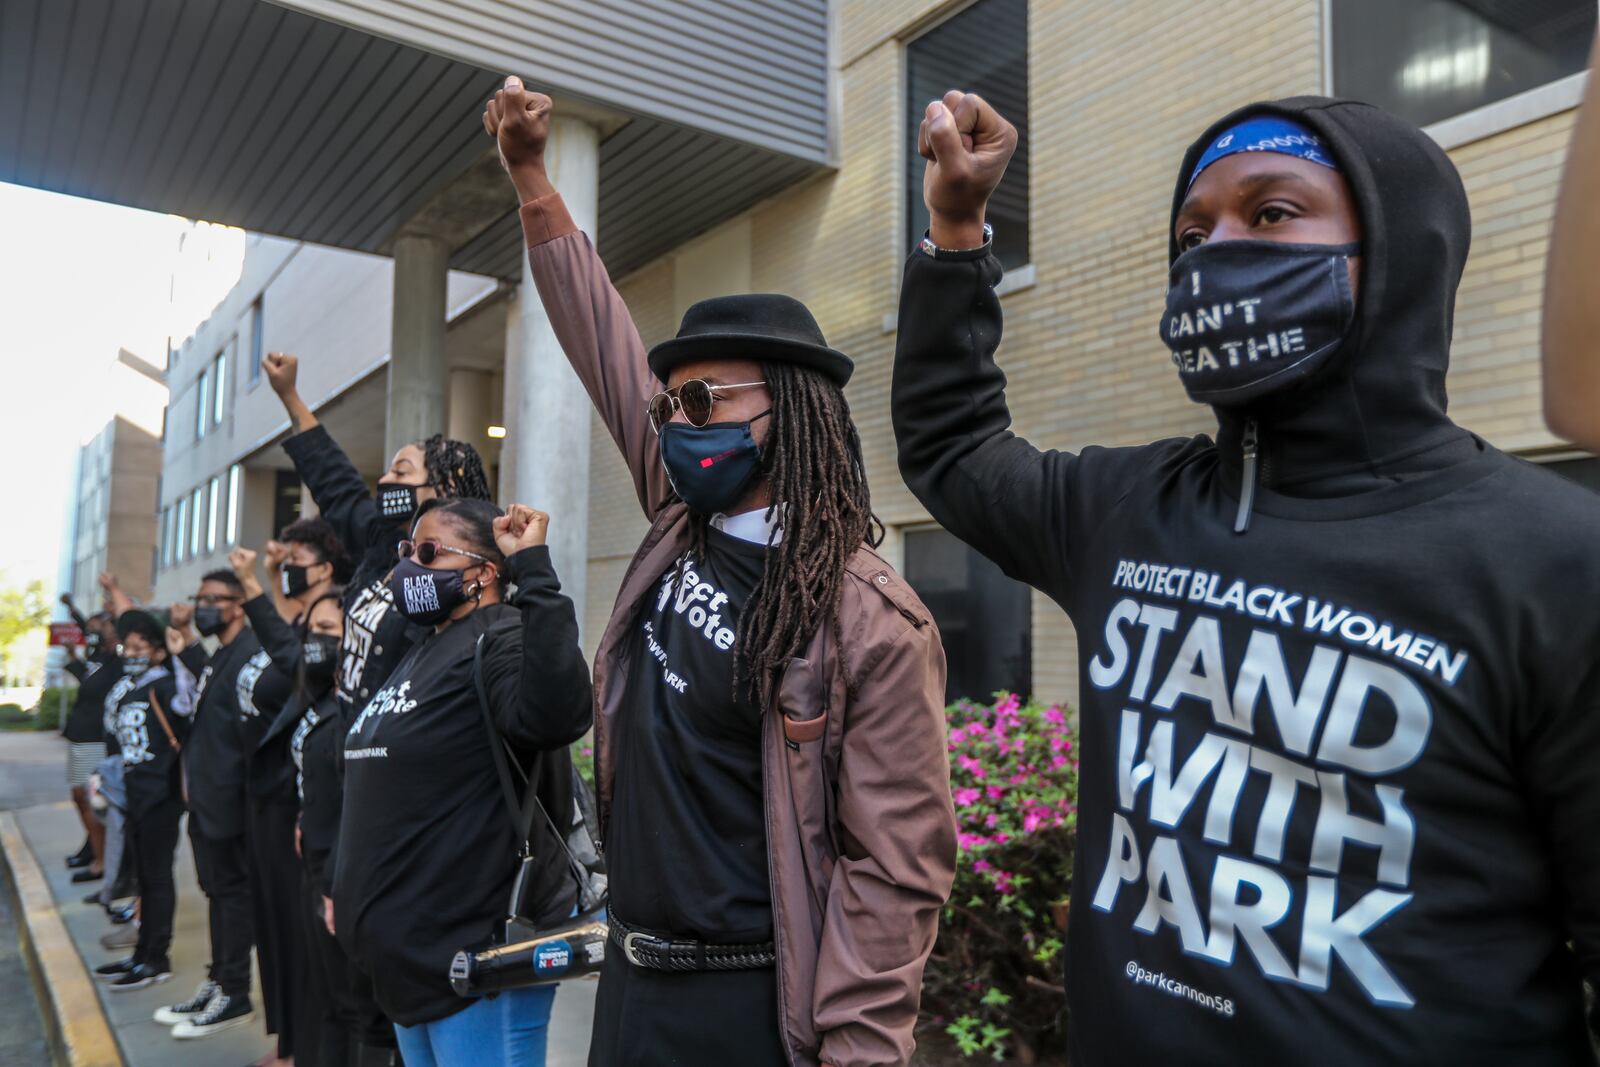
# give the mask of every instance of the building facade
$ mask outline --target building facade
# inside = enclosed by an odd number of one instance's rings
[[[153,590],[156,543],[155,506],[161,470],[161,444],[158,436],[126,416],[117,415],[79,451],[75,516],[64,547],[70,549],[71,562],[70,583],[63,591],[70,592],[76,605],[87,614],[99,609],[103,597],[97,579],[104,571],[114,574],[126,592],[137,600],[148,600]]]
[[[952,86],[981,92],[1021,129],[1023,143],[992,205],[1007,327],[1000,352],[1017,432],[1046,448],[1133,444],[1212,430],[1210,411],[1188,401],[1155,334],[1166,291],[1166,229],[1174,174],[1187,144],[1219,116],[1246,102],[1317,92],[1367,99],[1413,119],[1448,149],[1465,179],[1474,217],[1474,245],[1459,295],[1450,386],[1455,419],[1492,442],[1600,488],[1600,465],[1549,435],[1539,412],[1538,332],[1543,262],[1560,172],[1596,19],[1595,0],[1558,0],[1515,8],[1473,0],[1197,0],[1175,26],[1172,5],[1154,0],[835,0],[820,17],[810,4],[792,30],[800,67],[826,41],[828,89],[803,105],[824,110],[753,139],[749,156],[675,139],[671,153],[635,175],[655,118],[616,121],[558,97],[558,113],[578,116],[552,139],[555,179],[598,240],[647,345],[672,336],[686,307],[707,295],[780,290],[808,303],[830,341],[858,364],[848,393],[862,436],[876,509],[889,529],[884,551],[930,604],[947,638],[953,697],[1019,687],[1051,701],[1076,698],[1077,641],[1065,614],[935,527],[898,478],[888,403],[902,262],[924,225],[914,138],[924,105]],[[386,258],[252,237],[242,282],[172,360],[161,500],[158,598],[181,595],[237,541],[257,546],[303,502],[277,446],[287,423],[256,368],[264,351],[282,349],[302,356],[302,391],[370,480],[382,470],[401,415],[396,384],[417,373],[411,355],[390,363],[391,337],[405,348],[408,285]],[[566,587],[578,596],[585,644],[593,648],[645,524],[613,444],[567,381],[548,377],[553,345],[498,223],[449,259],[504,279],[451,273],[448,284],[449,389],[433,425],[479,444],[501,476],[502,495],[552,512],[552,541],[576,530],[577,547],[555,547]],[[728,189],[745,172],[782,187],[717,218],[704,214],[704,181]],[[516,41],[494,39],[466,59],[516,68]],[[726,135],[733,120],[697,97],[697,121]],[[771,152],[807,157],[809,169],[775,179]],[[782,14],[765,10],[763,48],[784,35]],[[507,428],[504,464],[488,424]],[[348,4],[296,4],[334,17]],[[1195,36],[1193,26],[1229,26],[1228,32]]]

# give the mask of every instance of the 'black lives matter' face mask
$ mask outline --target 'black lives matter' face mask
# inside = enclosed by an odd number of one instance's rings
[[[1203,244],[1180,255],[1169,270],[1170,287],[1160,331],[1187,392],[1194,401],[1225,407],[1245,405],[1303,379],[1325,364],[1346,337],[1356,309],[1349,276],[1348,259],[1360,254],[1360,244],[1323,245],[1241,240]]]
[[[463,570],[428,568],[409,558],[403,558],[396,565],[389,579],[389,589],[396,605],[402,614],[411,621],[424,626],[434,626],[448,618],[454,610],[476,596],[466,591]]]
[[[321,692],[331,687],[339,655],[340,638],[326,634],[310,634],[303,640],[301,660],[307,682],[314,691]]]

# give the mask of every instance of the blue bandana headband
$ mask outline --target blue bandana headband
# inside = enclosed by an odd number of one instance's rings
[[[1301,123],[1277,115],[1262,115],[1243,120],[1222,133],[1201,156],[1189,180],[1189,186],[1210,165],[1225,157],[1242,152],[1270,152],[1308,160],[1336,171],[1340,170],[1317,135]]]

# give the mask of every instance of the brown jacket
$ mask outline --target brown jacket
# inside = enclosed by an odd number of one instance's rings
[[[888,564],[864,544],[849,560],[840,609],[840,635],[825,625],[780,678],[777,714],[767,715],[763,731],[764,792],[784,1046],[793,1067],[903,1065],[910,1059],[923,970],[954,875],[956,827],[950,791],[944,709],[945,662],[937,629],[923,604]],[[657,390],[640,336],[588,238],[576,229],[558,195],[524,205],[521,215],[535,281],[558,339],[631,469],[639,500],[652,524],[626,573],[595,660],[595,731],[602,829],[615,782],[610,733],[624,694],[632,625],[663,574],[690,545],[688,511],[670,492],[645,403]]]

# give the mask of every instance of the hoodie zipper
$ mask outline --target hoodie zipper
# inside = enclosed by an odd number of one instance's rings
[[[1235,534],[1244,534],[1249,528],[1258,478],[1259,434],[1257,421],[1252,417],[1245,421],[1242,439],[1242,460],[1239,502],[1234,529]]]

